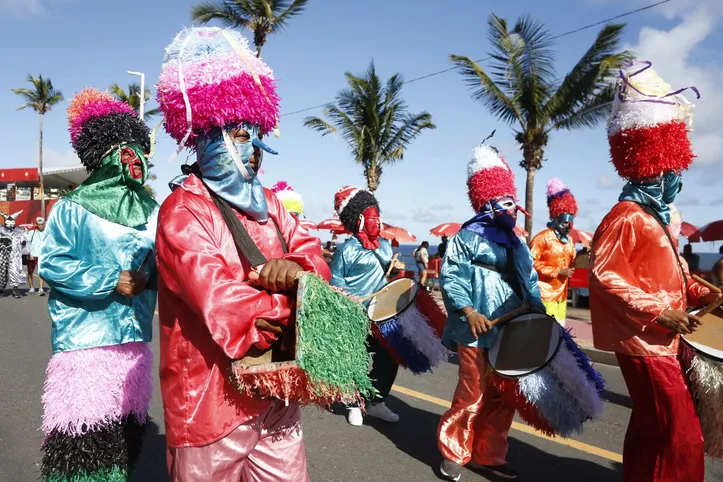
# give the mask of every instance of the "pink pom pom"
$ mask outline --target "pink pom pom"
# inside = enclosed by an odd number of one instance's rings
[[[283,191],[294,191],[294,189],[285,181],[279,181],[271,188],[272,192],[277,193]]]
[[[565,185],[557,178],[551,178],[547,185],[547,197],[550,198],[558,194],[567,189]]]

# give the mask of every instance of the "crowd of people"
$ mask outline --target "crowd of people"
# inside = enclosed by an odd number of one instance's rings
[[[158,86],[167,134],[196,154],[196,161],[169,183],[172,194],[159,206],[143,187],[148,177],[149,129],[129,106],[96,89],[84,89],[73,97],[68,109],[71,144],[91,176],[54,206],[46,223],[38,218],[37,237],[8,236],[15,243],[30,244],[28,260],[51,289],[48,302],[53,353],[47,369],[43,396],[42,480],[128,480],[141,449],[152,391],[151,327],[157,303],[160,322],[160,381],[166,432],[168,472],[172,481],[309,481],[299,404],[237,390],[228,375],[232,362],[286,349],[289,329],[293,328],[297,280],[310,272],[363,303],[384,288],[399,266],[389,242],[381,238],[381,207],[372,192],[345,185],[334,194],[334,208],[350,237],[341,245],[331,242],[325,248],[299,224],[304,202],[288,185],[266,190],[257,175],[265,156],[277,154],[263,139],[275,130],[280,110],[272,70],[250,50],[246,39],[235,31],[213,28],[182,29],[167,49]],[[703,481],[703,436],[678,357],[679,335],[693,332],[701,321],[685,309],[717,300],[718,296],[692,279],[671,235],[670,206],[680,190],[680,175],[692,161],[684,110],[639,103],[639,92],[662,82],[651,68],[624,69],[608,133],[614,167],[627,182],[620,199],[600,225],[590,248],[592,317],[596,345],[616,353],[632,399],[633,412],[623,449],[624,482]],[[567,288],[576,253],[569,235],[579,208],[571,191],[556,179],[548,184],[549,227],[527,245],[514,232],[519,210],[513,172],[494,146],[483,144],[474,148],[466,182],[473,215],[453,238],[441,240],[441,290],[447,318],[440,339],[459,359],[459,379],[449,410],[441,417],[436,437],[442,460],[440,473],[453,482],[461,479],[463,466],[508,480],[519,475],[507,462],[508,436],[516,408],[494,383],[488,355],[502,328],[491,321],[523,309],[565,323]],[[374,393],[345,407],[349,425],[362,426],[365,414],[393,424],[400,419],[385,404],[401,363],[375,335],[367,339]],[[426,241],[414,252],[421,285],[425,286],[430,257]],[[22,268],[11,255],[10,284],[22,284]],[[11,216],[5,216],[4,233],[15,233]],[[666,102],[684,102],[678,92]]]

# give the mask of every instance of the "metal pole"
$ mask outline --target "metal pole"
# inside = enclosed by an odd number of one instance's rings
[[[144,120],[144,114],[145,92],[145,74],[140,72],[132,71],[127,71],[128,74],[132,75],[136,75],[141,77],[140,90],[140,109],[139,116],[141,120]]]

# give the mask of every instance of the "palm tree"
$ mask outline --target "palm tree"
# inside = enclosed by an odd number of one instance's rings
[[[29,74],[27,80],[32,84],[32,88],[24,88],[12,89],[12,92],[24,98],[25,103],[16,110],[22,110],[29,107],[39,114],[39,159],[38,163],[39,175],[39,186],[42,216],[45,216],[44,178],[43,171],[43,123],[45,114],[50,111],[53,106],[65,100],[62,93],[54,88],[52,82],[49,78],[45,79],[40,75],[36,78]]]
[[[290,18],[303,12],[308,0],[296,0],[292,2],[288,0],[216,0],[202,3],[191,8],[191,19],[205,25],[213,20],[218,20],[225,26],[236,28],[244,27],[253,32],[254,42],[257,49],[257,57],[261,57],[261,51],[269,34],[276,33],[283,29]]]
[[[384,165],[403,160],[404,149],[424,130],[436,128],[429,113],[408,114],[406,102],[401,98],[401,89],[404,82],[401,74],[395,74],[383,85],[376,73],[373,60],[363,77],[358,77],[348,72],[345,73],[349,88],[339,92],[336,97],[336,102],[325,106],[324,113],[329,122],[317,117],[306,118],[304,125],[324,135],[338,132],[347,143],[357,163],[363,165],[368,188],[372,193],[377,190]]]
[[[520,18],[510,32],[507,21],[491,13],[488,20],[489,38],[492,45],[490,74],[469,57],[450,55],[451,59],[473,90],[472,97],[486,106],[488,110],[500,120],[512,126],[523,155],[520,164],[527,172],[525,205],[530,215],[525,222],[525,230],[532,235],[533,194],[535,173],[542,167],[544,151],[552,131],[560,129],[571,130],[595,126],[608,117],[615,90],[613,81],[619,68],[633,58],[630,53],[618,50],[625,25],[607,25],[602,28],[592,45],[560,83],[556,79],[552,43],[554,39],[544,25],[527,17]]]
[[[141,97],[140,94],[140,87],[137,83],[129,84],[127,93],[119,84],[115,83],[110,86],[110,93],[114,95],[118,100],[127,104],[140,114]],[[159,114],[159,108],[147,110],[144,111],[144,119],[153,117]],[[149,101],[152,97],[150,89],[146,88],[144,94],[144,102]]]

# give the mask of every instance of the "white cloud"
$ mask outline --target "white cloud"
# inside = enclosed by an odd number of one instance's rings
[[[62,152],[58,152],[50,148],[45,147],[43,153],[43,163],[44,171],[48,169],[82,167],[80,160],[72,149],[69,149]]]
[[[44,16],[48,14],[48,9],[41,0],[0,0],[0,10],[3,14],[18,18],[24,19],[33,17]]]
[[[597,179],[597,186],[601,189],[617,189],[621,186],[622,182],[618,178],[614,178],[610,176],[606,175],[600,175]]]
[[[694,116],[694,130],[691,134],[691,139],[698,158],[694,166],[703,167],[721,163],[723,159],[723,132],[718,128],[723,122],[723,109],[718,108],[718,100],[723,97],[723,87],[720,82],[723,66],[707,56],[699,62],[693,57],[711,35],[717,31],[723,18],[723,3],[719,0],[693,0],[685,2],[669,2],[659,13],[678,23],[668,30],[660,30],[648,27],[641,28],[636,46],[626,46],[642,60],[650,60],[661,77],[675,89],[694,85],[701,91],[701,99],[695,101],[692,93],[686,95],[697,104]]]

